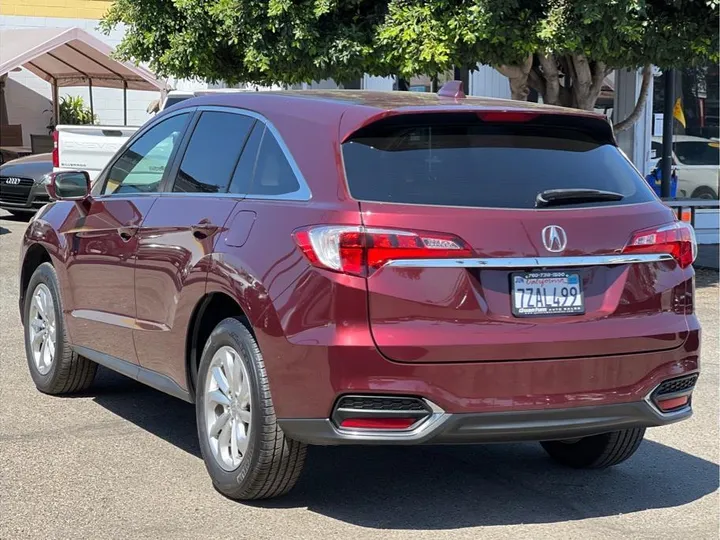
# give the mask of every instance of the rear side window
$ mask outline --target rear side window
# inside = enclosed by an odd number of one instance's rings
[[[261,141],[257,157],[250,194],[255,195],[264,195],[268,196],[289,194],[298,191],[300,187],[296,176],[277,140],[271,131],[266,127]]]
[[[237,166],[233,174],[232,181],[228,192],[238,194],[245,194],[249,192],[252,182],[256,164],[258,151],[265,129],[263,123],[257,122],[248,138]]]
[[[434,121],[425,123],[415,117],[412,123],[373,124],[342,145],[349,191],[355,199],[380,202],[451,206],[509,208],[534,208],[537,195],[543,191],[553,189],[591,189],[616,192],[623,195],[622,200],[575,204],[571,207],[626,204],[650,201],[654,197],[645,182],[618,149],[607,141],[597,141],[592,135],[577,129],[527,123],[488,123],[468,121],[468,116],[461,122],[446,115],[433,115]]]
[[[222,193],[226,191],[246,139],[254,122],[253,118],[239,114],[219,112],[203,112],[193,132],[181,163],[173,189],[174,192],[202,193]]]

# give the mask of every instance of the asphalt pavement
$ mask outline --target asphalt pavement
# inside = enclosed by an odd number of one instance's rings
[[[281,499],[248,504],[229,501],[213,490],[200,456],[192,406],[103,369],[89,392],[77,397],[49,397],[36,391],[27,370],[17,306],[18,286],[18,251],[25,224],[0,211],[0,539],[212,538],[255,539],[477,539],[604,538],[718,539],[719,436],[718,431],[719,289],[717,272],[704,270],[698,273],[697,309],[704,328],[701,377],[694,398],[695,416],[687,422],[650,430],[637,454],[626,463],[605,471],[574,471],[553,464],[536,444],[494,445],[457,447],[355,448],[310,448],[305,471],[293,493]]]
[[[700,266],[704,268],[718,270],[720,266],[720,252],[718,244],[704,244],[699,246],[697,259],[696,262],[696,266]]]

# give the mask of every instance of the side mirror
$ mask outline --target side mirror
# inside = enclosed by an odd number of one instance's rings
[[[51,199],[62,200],[70,200],[79,201],[85,199],[89,195],[91,187],[90,177],[86,171],[64,171],[60,172],[54,172],[49,175],[47,187],[48,194]]]

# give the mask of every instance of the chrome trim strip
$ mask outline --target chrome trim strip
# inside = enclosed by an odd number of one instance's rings
[[[407,259],[390,261],[385,266],[389,267],[410,268],[547,268],[614,265],[658,262],[674,260],[671,254],[619,254],[615,255],[585,256],[535,257],[503,258],[476,258],[454,259]]]
[[[163,324],[129,317],[112,313],[94,310],[79,309],[71,311],[70,315],[75,318],[83,319],[134,330],[167,331],[171,329],[168,326]]]
[[[217,193],[205,192],[159,192],[154,195],[164,198],[175,198],[179,197],[184,198],[190,197],[197,198],[216,198],[244,200],[247,196],[245,194],[218,192]]]

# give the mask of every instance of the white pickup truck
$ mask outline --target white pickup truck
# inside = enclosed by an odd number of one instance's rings
[[[54,143],[54,149],[52,155],[54,172],[66,170],[83,170],[88,172],[92,181],[99,174],[110,160],[139,127],[122,126],[66,125],[58,125],[53,133]],[[181,91],[170,91],[155,110],[161,111],[186,99],[215,92],[219,90],[201,90],[193,92]],[[232,89],[224,89],[220,92],[237,92],[246,90]]]
[[[133,133],[139,129],[138,127],[121,126],[117,127],[107,126],[79,125],[57,125],[54,132],[53,167],[54,172],[66,170],[83,170],[88,172],[92,181]]]

